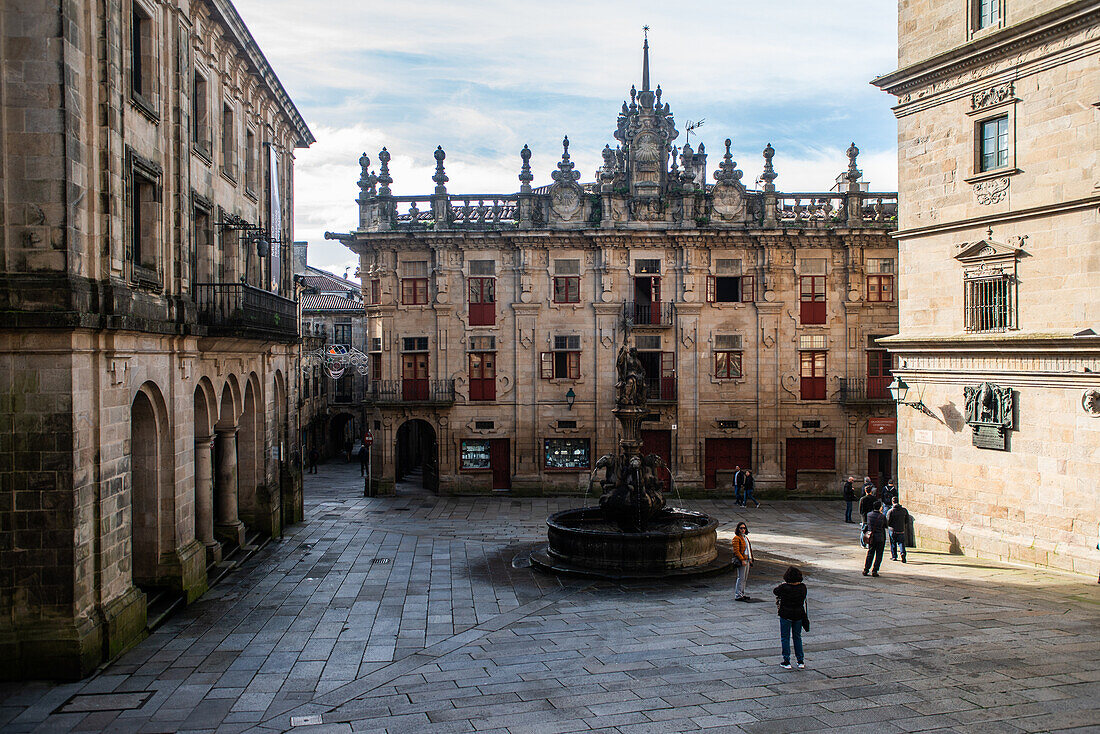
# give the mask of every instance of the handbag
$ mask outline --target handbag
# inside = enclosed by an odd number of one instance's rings
[[[809,631],[810,627],[810,622],[808,616],[808,602],[804,602],[803,619],[802,617],[801,624],[804,631]]]

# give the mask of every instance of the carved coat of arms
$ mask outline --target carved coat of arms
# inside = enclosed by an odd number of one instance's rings
[[[973,442],[976,447],[1003,450],[1007,449],[1006,432],[1014,427],[1013,423],[1014,399],[1012,388],[999,386],[988,382],[984,382],[977,386],[964,386],[964,395],[966,423],[974,429]]]

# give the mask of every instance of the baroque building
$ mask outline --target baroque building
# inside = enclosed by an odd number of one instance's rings
[[[528,146],[520,152],[519,192],[500,195],[450,194],[443,148],[435,150],[434,192],[423,196],[394,196],[387,149],[379,152],[377,174],[362,155],[358,228],[348,233],[326,233],[359,255],[366,308],[371,380],[365,402],[375,435],[377,481],[382,488],[417,470],[428,487],[447,494],[507,491],[519,494],[584,492],[597,457],[612,452],[617,440],[613,415],[616,352],[625,340],[636,349],[647,374],[649,418],[644,424],[645,450],[663,457],[681,494],[727,493],[735,466],[753,468],[758,489],[788,495],[839,491],[839,478],[849,473],[891,475],[895,467],[889,355],[875,340],[896,332],[894,223],[896,195],[865,191],[853,144],[842,192],[780,193],[770,144],[765,150],[760,190],[746,188],[728,142],[709,183],[706,150],[674,145],[680,133],[660,87],[650,88],[647,42],[640,89],[631,88],[595,181],[581,182],[566,141],[550,186],[533,187]]]
[[[298,319],[289,257],[294,150],[314,141],[305,123],[229,0],[68,3],[26,0],[5,8],[0,32],[2,169],[0,242],[0,647],[6,677],[78,677],[140,640],[164,610],[193,600],[256,538],[274,535],[302,515],[300,468],[291,448],[297,445]]]
[[[900,334],[885,340],[894,356],[896,376],[909,389],[899,410],[900,477],[922,546],[1096,574],[1100,484],[1100,212],[1100,6],[1095,2],[1040,0],[915,0],[899,3],[898,69],[873,82],[898,98],[899,174]]]

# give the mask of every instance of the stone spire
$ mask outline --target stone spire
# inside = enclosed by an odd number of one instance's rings
[[[530,165],[530,161],[532,153],[526,143],[520,153],[522,162],[521,171],[518,177],[520,184],[520,193],[531,193],[532,189],[531,184],[533,177]]]
[[[775,153],[774,149],[769,142],[763,152],[764,162],[764,170],[760,178],[764,183],[764,187],[765,191],[775,191],[774,181],[778,176],[773,167],[772,163],[772,159]]]
[[[846,153],[849,159],[848,168],[845,177],[849,184],[849,190],[852,191],[858,190],[858,180],[862,177],[862,173],[857,166],[857,157],[860,152],[853,141]]]
[[[642,81],[642,91],[650,91],[649,70],[649,56],[648,35],[649,25],[644,25],[643,29],[645,36],[643,47],[643,58]]]
[[[391,156],[386,147],[383,147],[379,153],[380,168],[378,182],[381,184],[378,191],[378,196],[391,196],[392,192],[389,186],[393,181],[389,171],[389,163]]]

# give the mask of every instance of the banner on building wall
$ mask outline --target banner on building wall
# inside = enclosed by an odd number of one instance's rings
[[[271,240],[271,290],[277,293],[280,292],[281,276],[282,243],[283,239],[281,208],[281,200],[279,183],[278,156],[274,144],[269,144],[269,184],[270,198],[269,229]]]

